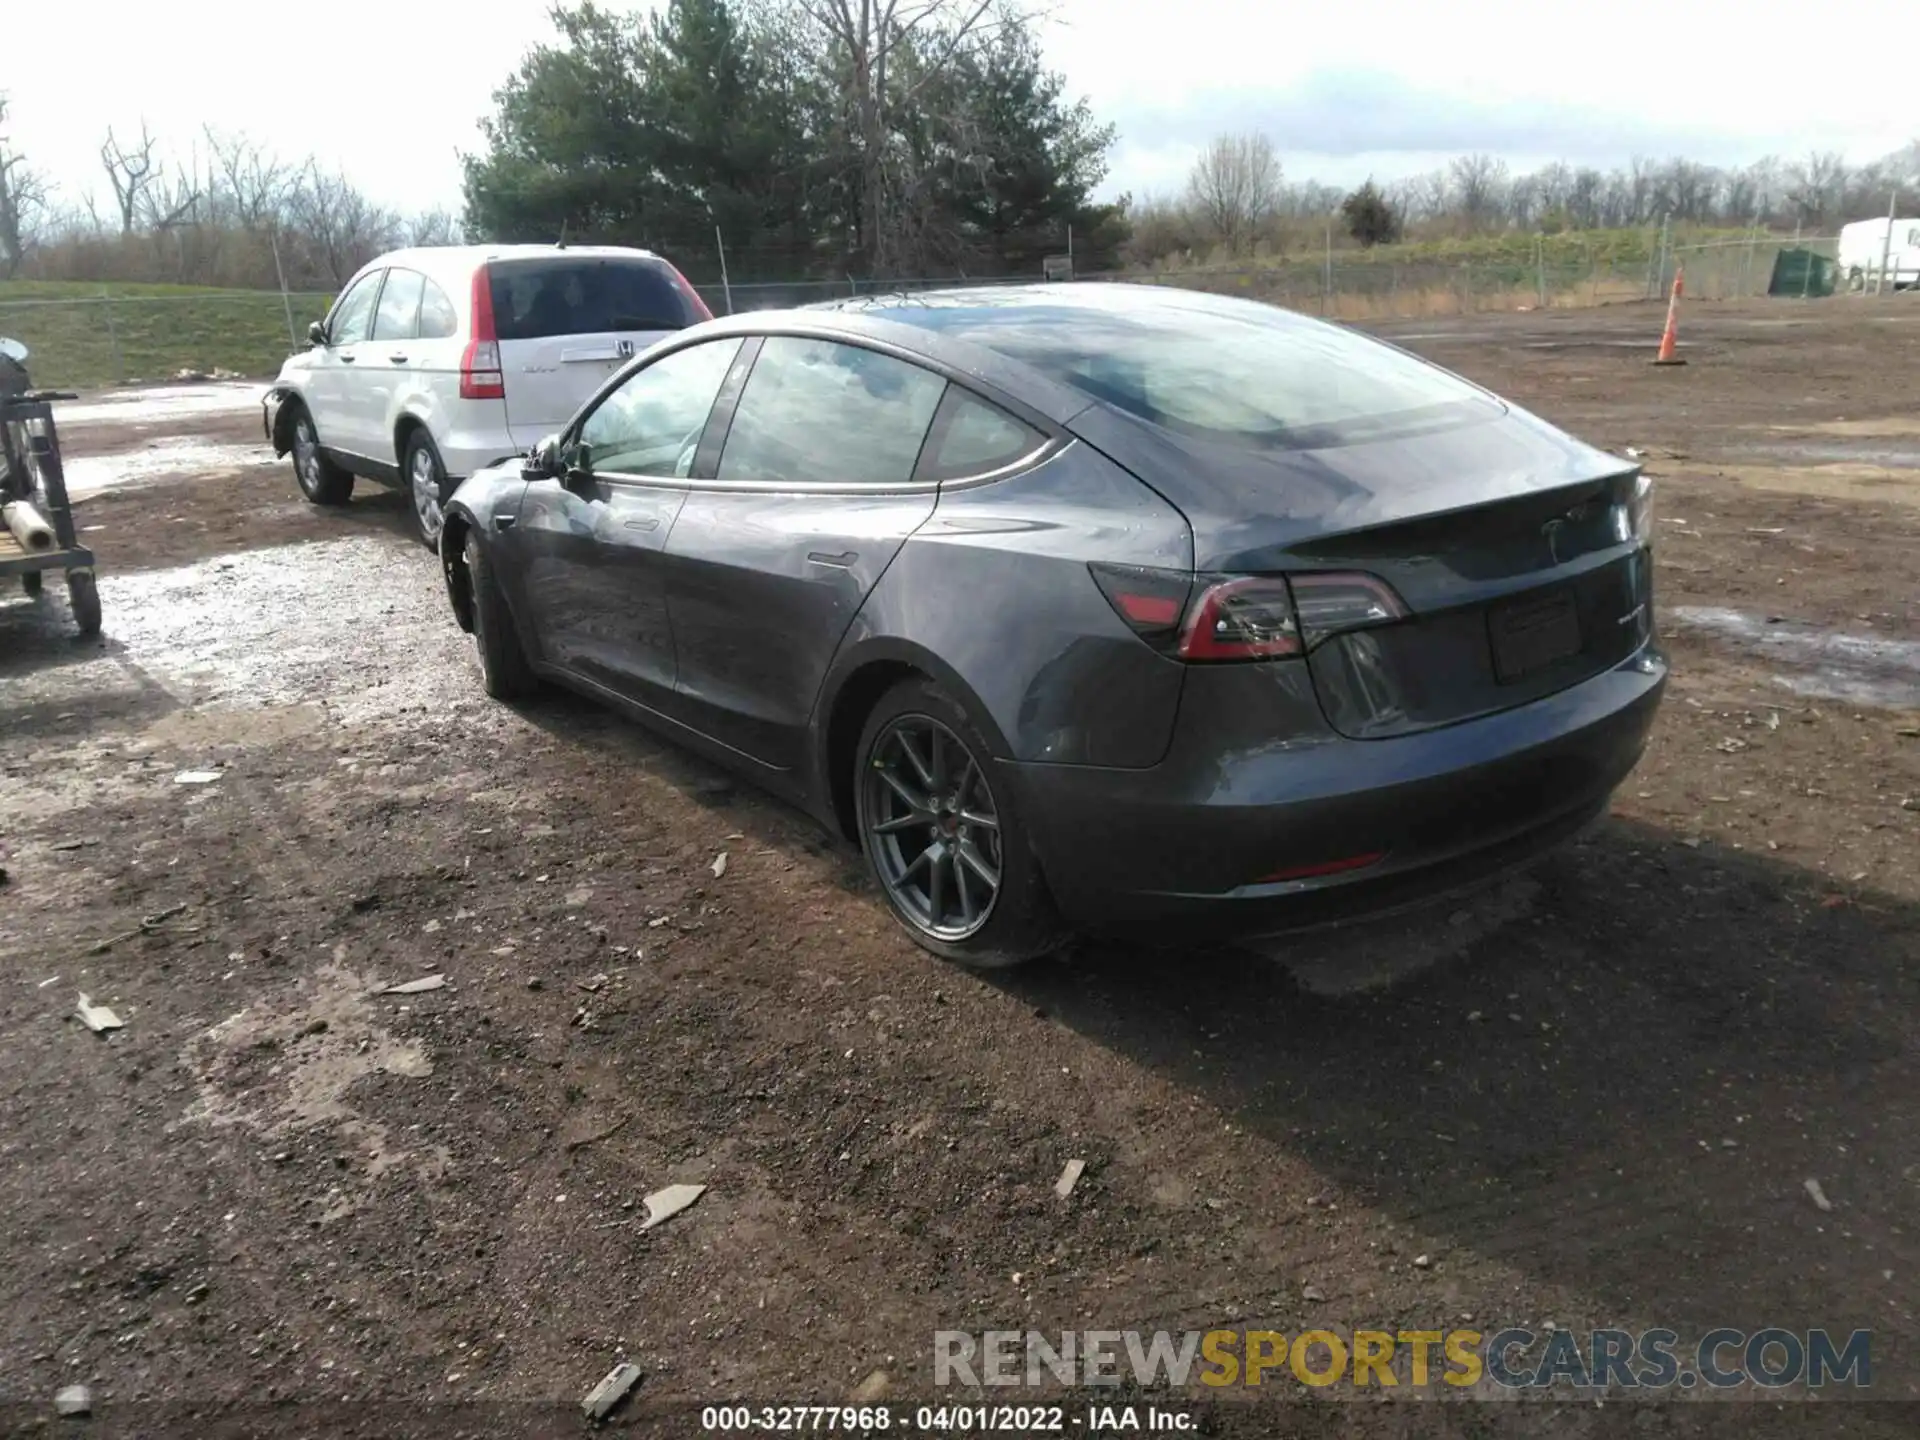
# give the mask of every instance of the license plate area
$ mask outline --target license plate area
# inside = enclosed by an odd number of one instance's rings
[[[1496,679],[1503,684],[1514,682],[1582,651],[1582,637],[1577,607],[1571,590],[1561,589],[1542,595],[1531,595],[1490,607],[1488,619],[1489,635]]]

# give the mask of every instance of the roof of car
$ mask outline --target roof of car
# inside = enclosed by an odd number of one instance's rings
[[[1046,324],[1072,323],[1083,314],[1090,323],[1099,315],[1183,310],[1218,313],[1238,311],[1247,303],[1185,289],[1111,282],[980,285],[933,291],[883,293],[838,299],[790,309],[741,312],[698,327],[703,334],[805,333],[864,338],[941,363],[1022,400],[1060,424],[1094,404],[1087,393],[1049,378],[1024,362],[935,322],[937,318],[963,322],[970,316],[1005,316],[1022,310],[1047,312]]]
[[[372,269],[398,266],[436,273],[469,271],[473,266],[487,261],[550,258],[617,258],[661,260],[654,252],[632,247],[524,243],[409,247],[385,253],[362,269]]]

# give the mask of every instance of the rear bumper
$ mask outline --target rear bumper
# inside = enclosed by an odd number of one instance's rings
[[[1639,760],[1666,681],[1666,661],[1649,645],[1625,663],[1557,694],[1498,714],[1412,736],[1356,742],[1333,735],[1298,737],[1260,749],[1210,747],[1209,723],[1184,709],[1169,758],[1149,770],[1123,770],[1037,764],[1011,764],[1051,889],[1066,919],[1085,932],[1134,936],[1163,929],[1182,938],[1269,933],[1373,913],[1473,884],[1571,836],[1604,811],[1610,795]],[[1307,879],[1263,880],[1263,876],[1377,854],[1382,858],[1356,869]]]
[[[436,439],[445,473],[451,481],[461,480],[491,466],[519,457],[525,453],[525,448],[517,446],[512,436],[504,427],[453,431],[442,443]]]

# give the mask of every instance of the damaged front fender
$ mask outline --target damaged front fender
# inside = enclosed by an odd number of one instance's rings
[[[290,452],[293,446],[292,416],[294,407],[288,405],[288,401],[297,399],[297,392],[288,386],[274,385],[262,397],[263,431],[276,456],[284,456]]]

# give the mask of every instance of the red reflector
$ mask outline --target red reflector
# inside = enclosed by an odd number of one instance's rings
[[[1281,870],[1260,877],[1255,883],[1273,883],[1325,876],[1368,867],[1384,859],[1387,851],[1366,853],[1335,860]]]
[[[1136,624],[1155,626],[1171,626],[1180,619],[1184,607],[1180,599],[1160,596],[1120,593],[1115,598],[1125,618]]]

